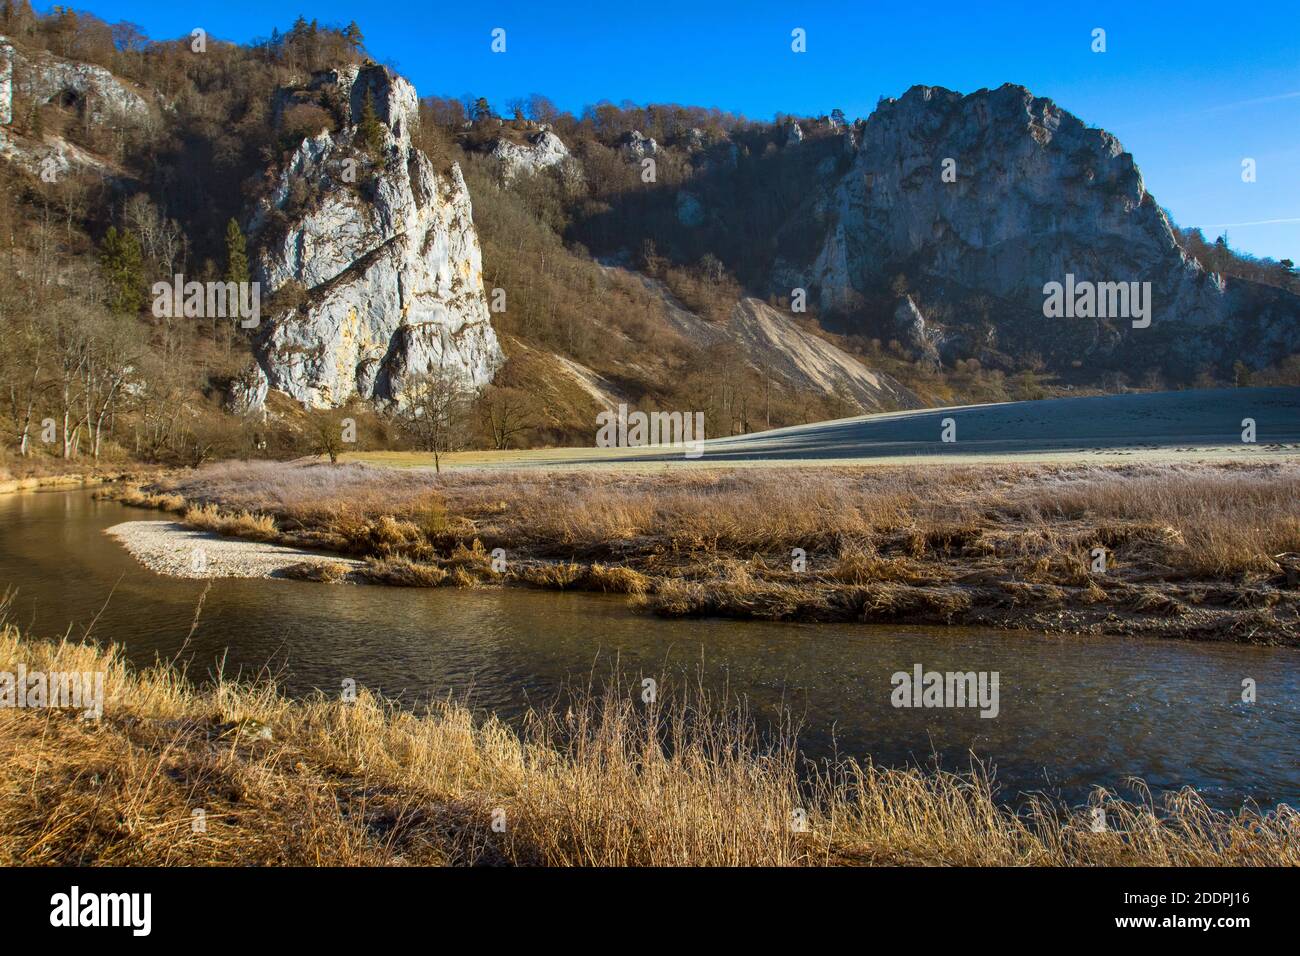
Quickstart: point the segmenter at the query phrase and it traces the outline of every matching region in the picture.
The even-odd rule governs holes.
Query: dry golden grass
[[[153,508],[164,511],[183,514],[188,508],[184,496],[172,493],[149,493],[137,485],[128,485],[124,487],[112,489],[98,493],[127,505]]]
[[[1131,632],[1277,643],[1300,643],[1300,464],[998,465],[813,469],[718,469],[647,474],[586,471],[457,471],[444,474],[370,467],[231,462],[163,481],[134,499],[175,510],[177,498],[194,506],[185,519],[202,527],[399,562],[389,579],[397,583],[511,584],[626,592],[657,613],[814,620],[897,620],[912,614],[920,622]],[[488,554],[499,547],[507,554],[507,571],[494,574]],[[1243,610],[1261,611],[1265,626],[1242,626]],[[1106,571],[1091,567],[1095,548],[1105,549]],[[795,571],[795,548],[803,552],[807,564]],[[1153,589],[1138,598],[1131,588]]]
[[[245,510],[234,513],[224,511],[214,504],[209,503],[198,507],[190,507],[185,510],[182,520],[189,526],[218,534],[262,540],[271,540],[276,536],[277,531],[274,519],[267,515],[251,513]]]
[[[597,550],[650,537],[679,549],[748,553],[802,547],[808,550],[909,532],[913,555],[981,550],[992,539],[1038,534],[1074,535],[1068,545],[1145,546],[1192,574],[1267,571],[1270,555],[1300,550],[1300,465],[1289,463],[1238,465],[1031,466],[950,466],[862,469],[746,469],[640,474],[548,471],[432,473],[362,466],[227,463],[159,483],[155,491],[178,494],[191,503],[217,502],[227,511],[258,511],[298,526],[338,525],[348,520],[405,522],[371,532],[401,544],[418,533],[429,539],[447,535],[506,541],[518,550],[529,546]]]
[[[644,865],[1300,865],[1300,816],[1285,805],[1270,813],[1213,811],[1191,790],[1129,803],[1098,789],[1086,807],[1067,810],[1037,800],[1013,810],[999,803],[983,771],[961,774],[883,769],[847,761],[809,768],[789,735],[761,744],[747,715],[695,691],[648,708],[635,689],[618,683],[563,710],[531,713],[517,729],[449,702],[413,714],[361,691],[356,701],[285,699],[270,684],[246,685],[222,680],[198,689],[166,665],[134,673],[115,649],[23,639],[13,627],[0,628],[0,670],[105,671],[106,701],[103,719],[90,722],[59,711],[0,710],[0,863],[8,865],[376,865],[389,864]],[[1092,808],[1104,810],[1107,829],[1093,833]],[[193,810],[204,810],[205,832],[193,831]]]
[[[407,558],[398,556],[385,558],[369,558],[362,573],[373,583],[404,587],[433,587],[448,583],[449,576],[448,572],[439,567],[428,564],[414,562]]]
[[[627,567],[607,566],[597,563],[591,566],[588,575],[591,589],[614,593],[621,593],[637,596],[645,594],[651,588],[651,581],[644,575]]]
[[[339,562],[317,561],[302,561],[285,568],[280,573],[285,577],[293,579],[322,583],[336,583],[345,579],[352,569],[349,565]]]

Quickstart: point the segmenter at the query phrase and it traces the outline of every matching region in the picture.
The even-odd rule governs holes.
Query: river
[[[532,704],[551,704],[568,687],[602,683],[615,667],[636,685],[643,674],[671,682],[697,679],[713,690],[743,696],[761,722],[789,709],[802,726],[800,741],[809,756],[846,755],[888,763],[967,768],[972,752],[996,770],[1003,798],[1039,791],[1079,803],[1094,784],[1122,790],[1127,777],[1141,777],[1154,791],[1191,784],[1216,806],[1300,804],[1300,650],[1146,639],[1084,637],[932,627],[786,624],[713,620],[663,620],[631,611],[624,597],[511,589],[401,589],[262,580],[214,580],[188,642],[204,582],[166,578],[147,571],[102,530],[127,519],[156,520],[159,514],[99,500],[81,491],[0,495],[0,586],[15,589],[8,618],[35,636],[74,635],[121,643],[139,665],[181,652],[193,678],[205,678],[222,663],[226,674],[274,674],[288,693],[338,692],[345,679],[413,704],[450,694],[512,719]],[[998,715],[983,719],[977,709],[910,709],[891,706],[891,675],[919,664],[926,670],[998,672]],[[1242,681],[1256,681],[1258,701],[1241,702]]]

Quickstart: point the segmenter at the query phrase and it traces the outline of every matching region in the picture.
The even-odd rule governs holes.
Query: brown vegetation
[[[179,511],[186,502],[197,526],[374,559],[366,578],[415,586],[513,583],[628,593],[653,612],[817,621],[907,621],[1079,632],[1138,633],[1271,643],[1296,643],[1300,608],[1300,466],[1288,462],[1262,465],[998,466],[808,470],[759,468],[643,474],[582,471],[456,471],[445,474],[366,467],[225,463],[125,493],[123,500]]]
[[[0,628],[0,669],[105,673],[106,708],[98,721],[60,710],[0,709],[0,863],[7,865],[286,865],[485,864],[578,866],[737,865],[1174,865],[1300,865],[1300,818],[1288,806],[1269,813],[1212,811],[1191,789],[1129,803],[1099,788],[1085,807],[1072,810],[1037,799],[1014,809],[998,802],[992,781],[980,768],[963,774],[883,769],[850,761],[810,766],[800,756],[793,733],[762,744],[746,712],[695,691],[648,706],[617,680],[601,695],[587,695],[566,710],[534,711],[516,729],[449,701],[415,714],[361,691],[355,700],[284,698],[269,684],[217,683],[197,688],[167,665],[133,673],[116,649],[26,640],[8,626]]]

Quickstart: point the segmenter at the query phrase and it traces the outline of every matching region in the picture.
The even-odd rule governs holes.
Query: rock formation
[[[633,161],[640,161],[647,157],[652,157],[658,154],[659,148],[658,144],[653,138],[645,137],[639,130],[632,130],[624,138],[620,145],[620,149],[626,158]]]
[[[899,99],[885,101],[862,127],[851,169],[831,186],[828,221],[822,247],[808,267],[824,310],[851,318],[867,299],[898,301],[887,294],[891,277],[904,271],[927,306],[938,301],[951,305],[946,322],[986,323],[990,317],[966,306],[975,297],[985,298],[1003,339],[1022,351],[1036,351],[1057,365],[1093,360],[1139,368],[1163,363],[1187,366],[1220,358],[1224,347],[1248,353],[1248,364],[1266,365],[1294,347],[1298,314],[1294,295],[1245,283],[1227,283],[1182,253],[1169,220],[1150,195],[1132,158],[1115,138],[1017,85],[965,95],[938,88],[914,87]],[[1134,328],[1128,317],[1047,318],[1044,314],[1044,284],[1065,281],[1067,274],[1092,282],[1150,282],[1153,321],[1148,328]],[[909,298],[894,319],[912,330],[920,313]],[[929,342],[937,332],[922,321]]]
[[[517,144],[506,139],[498,140],[490,154],[501,163],[503,177],[508,182],[522,175],[530,175],[540,170],[558,165],[570,159],[569,150],[555,133],[547,128],[529,137],[526,145]]]
[[[6,125],[12,122],[13,115],[12,110],[13,70],[14,50],[5,37],[0,37],[0,125]]]
[[[21,97],[31,104],[40,105],[56,101],[61,105],[81,109],[91,123],[111,123],[123,120],[140,120],[148,116],[149,107],[145,99],[103,67],[63,59],[44,51],[22,52],[6,37],[0,36],[0,123],[12,122],[12,103],[15,96]]]
[[[152,113],[148,101],[102,67],[63,59],[44,51],[25,52],[6,37],[0,35],[0,155],[37,177],[52,172],[59,175],[73,168],[91,169],[113,177],[117,172],[114,164],[85,150],[54,133],[24,136],[9,128],[15,119],[15,101],[25,110],[53,104],[68,109],[75,109],[89,125],[125,126],[149,122]]]
[[[356,394],[367,400],[404,403],[406,385],[418,374],[448,375],[473,391],[487,384],[504,359],[490,323],[482,281],[481,253],[472,220],[470,199],[458,165],[441,175],[409,138],[419,108],[414,87],[384,67],[353,67],[314,75],[306,90],[345,104],[351,122],[335,134],[325,130],[304,140],[276,178],[249,224],[255,238],[255,278],[263,283],[263,301],[273,297],[256,344],[256,357],[269,385],[310,406],[336,405]],[[368,98],[373,105],[381,140],[371,152],[360,129]],[[256,397],[260,388],[245,389]]]
[[[920,358],[933,364],[939,364],[939,347],[943,342],[943,334],[928,324],[911,296],[906,296],[899,303],[894,314],[894,318],[897,336],[905,344],[917,352]]]

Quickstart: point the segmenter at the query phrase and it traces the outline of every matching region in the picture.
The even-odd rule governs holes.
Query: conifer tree
[[[381,154],[384,146],[383,124],[379,120],[373,104],[372,97],[367,93],[363,106],[362,114],[357,136],[358,145],[376,158]]]
[[[116,313],[127,315],[137,314],[145,304],[145,288],[142,251],[138,240],[131,231],[123,230],[120,234],[115,227],[109,227],[101,249],[101,269],[108,286],[109,307]]]
[[[345,29],[342,35],[353,51],[360,51],[364,42],[364,38],[361,29],[355,21],[351,21]]]
[[[225,276],[226,282],[244,283],[250,280],[249,264],[246,246],[246,241],[237,221],[232,218],[228,223],[226,230],[226,240],[227,262]]]

